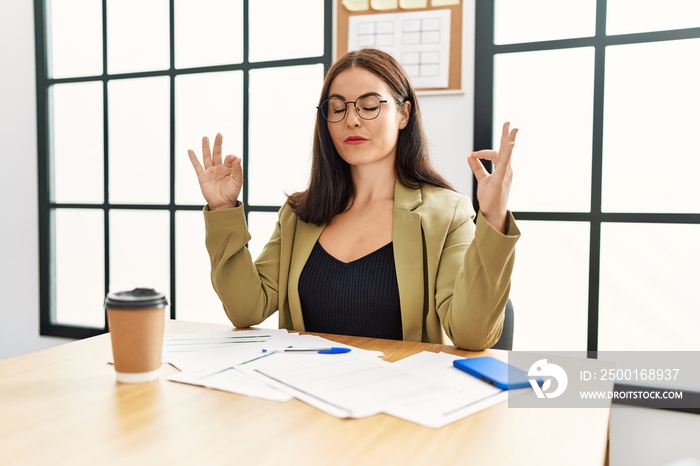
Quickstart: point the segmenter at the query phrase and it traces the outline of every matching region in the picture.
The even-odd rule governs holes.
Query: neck
[[[393,200],[396,178],[395,169],[392,159],[390,163],[376,164],[351,167],[351,171],[354,188],[354,193],[353,206],[362,206],[377,201]]]

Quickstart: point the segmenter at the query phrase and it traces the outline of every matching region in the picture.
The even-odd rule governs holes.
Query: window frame
[[[52,217],[54,211],[65,208],[99,210],[103,212],[104,226],[104,292],[109,291],[110,275],[110,244],[109,211],[114,210],[134,210],[167,211],[169,215],[169,289],[165,290],[169,295],[169,318],[177,319],[176,274],[176,211],[201,211],[202,205],[179,204],[175,203],[175,180],[176,158],[175,149],[175,78],[182,75],[228,71],[241,71],[243,75],[243,117],[242,140],[243,177],[249,181],[249,87],[250,71],[258,69],[320,64],[327,70],[332,62],[333,0],[324,0],[323,54],[319,56],[254,62],[249,62],[249,26],[250,0],[243,0],[243,59],[241,63],[175,69],[175,0],[169,0],[169,68],[164,70],[108,74],[107,69],[108,50],[107,17],[107,0],[102,0],[102,75],[62,78],[52,78],[48,77],[47,0],[34,0],[36,53],[37,137],[38,168],[39,260],[40,307],[39,311],[40,335],[70,338],[86,338],[107,332],[107,320],[103,328],[86,327],[55,322],[53,318],[55,306],[55,280],[51,279],[55,272],[53,267],[55,250]],[[108,84],[110,80],[156,77],[169,77],[170,86],[169,185],[169,202],[165,204],[118,204],[109,202],[109,119]],[[51,200],[51,183],[50,124],[49,93],[51,86],[60,83],[101,82],[103,87],[103,164],[103,204],[71,203],[58,203]],[[249,183],[244,183],[242,193],[246,218],[250,212],[278,212],[280,205],[248,205]]]

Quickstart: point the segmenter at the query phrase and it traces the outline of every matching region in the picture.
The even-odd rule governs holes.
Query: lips
[[[359,136],[348,136],[344,141],[345,143],[350,144],[359,144],[364,142],[368,140],[367,139]]]

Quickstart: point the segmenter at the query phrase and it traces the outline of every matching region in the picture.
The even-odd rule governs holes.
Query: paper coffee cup
[[[136,288],[129,291],[112,292],[106,296],[104,306],[107,311],[108,326],[111,338],[114,365],[118,382],[128,383],[147,382],[158,378],[161,364],[165,314],[165,307],[169,304],[164,294],[150,288]]]

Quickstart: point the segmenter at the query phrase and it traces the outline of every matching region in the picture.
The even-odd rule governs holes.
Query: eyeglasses
[[[394,102],[387,100],[381,100],[377,95],[369,95],[358,98],[356,101],[345,101],[338,97],[332,97],[323,102],[318,108],[326,120],[330,123],[337,123],[342,121],[345,117],[347,113],[348,104],[353,104],[358,116],[365,120],[371,120],[375,119],[380,115],[382,103]]]

